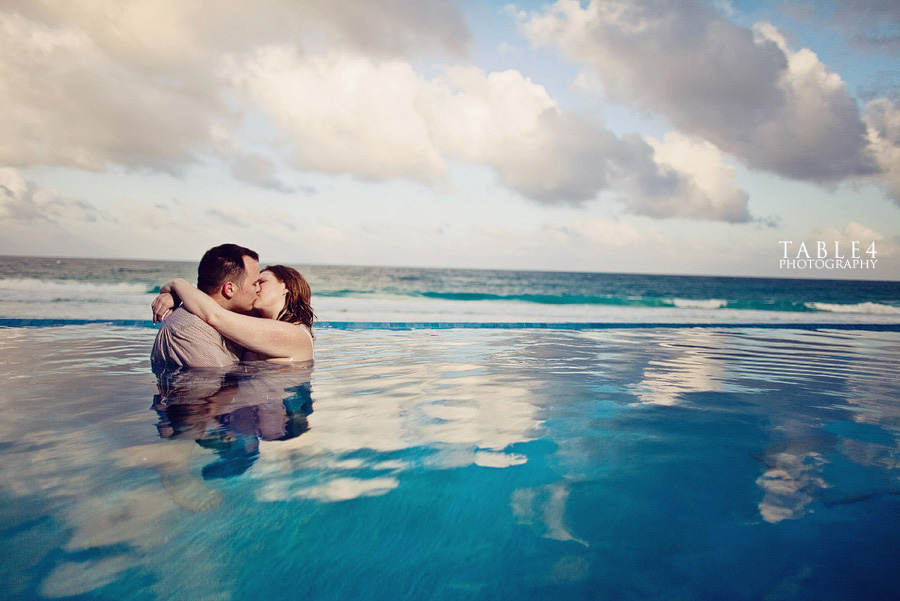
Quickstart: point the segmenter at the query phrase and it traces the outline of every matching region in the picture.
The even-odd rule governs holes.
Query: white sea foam
[[[149,292],[148,284],[128,282],[110,283],[106,282],[100,283],[89,282],[80,280],[48,280],[29,278],[14,278],[12,279],[0,279],[0,293],[4,298],[13,295],[24,293],[31,297],[35,295],[46,296],[55,295],[61,298],[100,298],[112,294],[118,295],[129,294],[145,294]]]
[[[0,279],[0,317],[55,319],[112,319],[145,320],[151,318],[150,303],[154,295],[149,292],[150,287],[146,284],[130,282],[110,283],[97,283],[75,280],[45,280],[29,278]]]
[[[675,307],[687,309],[704,309],[708,310],[721,309],[727,305],[727,301],[718,299],[686,299],[676,298],[672,300]]]
[[[313,292],[313,306],[319,322],[420,322],[439,323],[454,322],[543,323],[883,323],[900,323],[900,307],[874,302],[847,304],[809,302],[807,312],[740,309],[732,309],[720,298],[690,299],[674,296],[663,306],[642,306],[638,304],[550,304],[509,300],[460,300],[385,293],[339,296],[317,295]],[[150,303],[154,296],[152,283],[136,281],[104,282],[69,279],[0,278],[0,318],[151,320]]]
[[[689,308],[675,306],[655,307],[595,305],[545,305],[512,301],[464,301],[425,299],[386,295],[367,297],[313,297],[313,306],[319,321],[342,322],[442,322],[555,323],[752,323],[765,324],[792,323],[896,323],[900,318],[900,314],[878,313],[794,312],[739,309],[725,309],[714,305]]]
[[[829,303],[812,302],[804,304],[809,308],[819,311],[837,313],[863,314],[884,315],[900,315],[900,307],[893,306],[870,302],[866,302],[857,304],[839,304]]]

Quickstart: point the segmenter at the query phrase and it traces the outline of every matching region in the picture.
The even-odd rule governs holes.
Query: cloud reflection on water
[[[397,486],[403,473],[415,469],[441,470],[476,465],[493,469],[525,464],[526,456],[507,450],[511,445],[534,439],[541,424],[533,386],[528,377],[513,377],[476,360],[480,357],[488,358],[485,348],[474,342],[432,346],[428,351],[438,356],[424,355],[420,338],[406,338],[400,348],[389,338],[397,338],[389,334],[386,339],[362,337],[364,359],[320,357],[313,383],[316,411],[310,417],[310,431],[300,438],[278,444],[263,443],[260,460],[253,474],[265,481],[259,497],[268,501],[299,497],[330,501],[385,494]],[[388,358],[379,352],[385,348]]]
[[[701,410],[723,410],[704,401],[698,405],[697,393],[753,392],[749,399],[763,409],[768,416],[772,444],[757,456],[764,469],[755,482],[764,493],[757,506],[762,520],[771,523],[800,518],[814,510],[815,503],[842,503],[870,495],[900,491],[900,477],[896,477],[892,487],[865,487],[858,496],[833,495],[830,490],[846,488],[829,481],[841,473],[835,462],[892,470],[900,466],[900,442],[888,433],[900,430],[900,412],[895,404],[896,376],[884,361],[870,362],[866,358],[878,355],[884,343],[878,336],[860,336],[839,332],[796,331],[773,334],[698,329],[677,331],[677,339],[662,342],[653,349],[640,381],[628,387],[641,403],[665,406],[683,406]],[[851,412],[851,422],[835,421],[833,402],[842,398]],[[844,423],[870,425],[878,440],[867,440],[858,426],[840,426]]]

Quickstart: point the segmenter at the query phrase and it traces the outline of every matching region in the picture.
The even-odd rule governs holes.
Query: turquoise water
[[[0,327],[0,537],[0,595],[9,599],[638,599],[894,599],[900,533],[900,332],[820,328],[684,327],[581,329],[319,329],[315,369],[244,365],[234,373],[196,375],[159,384],[148,367],[153,328],[85,324],[59,327]]]
[[[763,278],[710,277],[631,274],[296,265],[311,283],[314,308],[321,322],[344,322],[614,323],[675,323],[806,324],[811,323],[900,324],[900,282]],[[0,318],[150,320],[149,304],[161,284],[175,276],[195,281],[197,263],[58,258],[0,257]]]

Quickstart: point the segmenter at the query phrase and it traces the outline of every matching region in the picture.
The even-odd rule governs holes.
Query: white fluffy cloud
[[[739,188],[728,158],[791,178],[828,184],[878,174],[896,200],[900,198],[900,123],[896,106],[884,99],[871,102],[862,116],[843,81],[807,49],[792,50],[782,34],[768,24],[742,29],[701,1],[638,2],[615,0],[587,4],[564,0],[523,20],[523,29],[534,43],[558,47],[568,58],[589,66],[610,97],[627,101],[665,116],[678,130],[659,141],[615,134],[583,114],[563,109],[541,84],[514,70],[486,72],[474,67],[453,67],[425,76],[417,60],[431,51],[455,59],[463,56],[470,37],[460,8],[449,0],[377,0],[349,8],[327,0],[263,0],[252,5],[238,0],[89,1],[9,0],[0,10],[0,166],[61,166],[100,171],[112,167],[178,173],[210,156],[229,162],[234,178],[268,189],[291,192],[280,165],[302,171],[349,175],[371,181],[406,179],[431,185],[445,181],[454,161],[490,167],[504,186],[538,203],[577,205],[600,198],[615,198],[626,211],[656,218],[682,217],[733,222],[749,221],[747,194]],[[266,137],[261,148],[259,122]]]
[[[15,13],[4,13],[0,23],[0,107],[0,129],[5,133],[0,139],[0,163],[13,166],[60,165],[100,171],[109,163],[174,171],[191,159],[198,146],[210,143],[212,113],[208,102],[198,102],[183,90],[179,82],[154,81],[143,73],[125,67],[107,54],[82,30],[68,25],[50,26],[30,21]]]
[[[829,71],[810,50],[791,51],[779,32],[764,23],[752,31],[731,23],[705,3],[692,1],[636,2],[629,0],[594,1],[584,8],[576,0],[560,0],[544,12],[533,16],[524,23],[524,30],[535,44],[558,47],[567,57],[590,67],[612,98],[633,102],[665,116],[681,131],[707,140],[751,166],[801,180],[828,183],[851,177],[871,175],[878,170],[868,151],[866,131],[857,107],[840,77]]]
[[[692,173],[656,162],[654,148],[638,136],[620,138],[581,115],[562,110],[544,87],[516,71],[486,73],[477,68],[453,67],[428,79],[415,69],[410,57],[435,49],[459,57],[469,36],[457,6],[447,1],[384,0],[349,10],[325,0],[300,3],[268,0],[261,6],[236,1],[86,2],[57,3],[49,1],[7,3],[0,26],[0,106],[0,125],[6,133],[0,143],[0,163],[17,167],[62,166],[101,171],[112,165],[177,173],[210,155],[229,162],[234,178],[274,190],[291,191],[278,172],[279,160],[301,171],[351,175],[373,181],[405,179],[431,184],[446,180],[451,161],[490,166],[502,184],[535,202],[581,204],[608,190],[630,211],[652,216],[740,220],[740,213],[708,208],[734,205],[730,197],[698,202],[698,189]],[[269,157],[249,148],[259,142],[258,117],[277,133],[267,140]],[[718,190],[702,189],[708,197]]]
[[[353,51],[381,56],[397,56],[425,51],[435,51],[457,56],[463,54],[470,38],[461,10],[452,0],[371,0],[350,5],[329,0],[258,0],[250,4],[243,0],[82,0],[4,0],[5,14],[18,14],[31,21],[53,27],[69,25],[80,30],[93,39],[103,52],[121,63],[150,72],[160,71],[198,74],[206,61],[215,61],[222,52],[244,52],[262,44],[278,44],[292,41],[312,51],[334,45]]]
[[[449,70],[445,80],[435,82],[429,114],[429,122],[436,142],[449,155],[467,162],[489,165],[505,185],[536,201],[578,203],[595,198],[599,192],[609,187],[609,164],[623,143],[606,130],[593,125],[579,115],[562,111],[543,86],[536,84],[516,71],[486,73],[476,68],[458,68]]]
[[[619,138],[579,114],[563,111],[543,87],[515,71],[486,73],[478,68],[455,67],[429,80],[417,74],[409,63],[395,59],[380,61],[349,54],[302,55],[290,48],[269,46],[241,59],[235,57],[225,69],[248,103],[265,111],[292,146],[293,163],[298,169],[334,173],[346,173],[373,180],[402,178],[425,182],[438,182],[446,176],[450,160],[490,166],[504,185],[537,202],[578,204],[596,198],[602,191],[613,191],[629,211],[657,217],[685,217],[736,221],[747,220],[746,206],[724,211],[722,207],[735,205],[734,190],[727,190],[729,197],[719,198],[720,188],[696,186],[693,172],[656,163],[653,148],[639,137]]]
[[[290,47],[268,46],[242,61],[232,61],[224,70],[249,103],[265,111],[292,144],[293,162],[299,169],[329,173],[350,173],[373,180],[383,180],[405,177],[432,182],[445,174],[444,161],[432,144],[426,124],[417,107],[423,82],[407,62],[394,59],[378,62],[360,55],[334,54],[303,56]]]
[[[866,107],[864,117],[868,130],[868,134],[871,148],[876,160],[883,170],[885,184],[897,204],[900,204],[900,109],[897,105],[886,99],[872,100]]]
[[[736,185],[736,169],[726,163],[723,153],[714,145],[706,141],[672,132],[666,135],[662,141],[651,140],[658,161],[682,173],[690,185],[675,207],[647,207],[646,213],[652,216],[665,216],[667,211],[671,214],[700,217],[731,222],[744,222],[750,219],[748,208],[748,194]]]
[[[17,170],[10,168],[0,168],[0,218],[10,222],[32,222],[36,221],[57,222],[63,220],[69,220],[77,222],[95,222],[101,214],[92,204],[82,200],[64,198],[55,190],[41,187],[32,182],[26,181]]]
[[[813,52],[807,49],[791,52],[782,34],[771,25],[763,24],[755,28],[757,44],[775,43],[787,60],[787,68],[779,74],[777,84],[785,99],[774,108],[771,117],[754,125],[758,127],[753,137],[743,144],[737,141],[732,144],[738,156],[746,157],[750,164],[796,179],[827,182],[838,181],[847,177],[871,175],[877,173],[877,166],[871,159],[866,138],[866,130],[855,101],[849,94],[841,77],[827,69]],[[737,134],[745,134],[750,132],[738,130]]]
[[[331,44],[379,56],[434,50],[460,55],[469,38],[459,9],[447,0],[432,0],[426,4],[411,0],[378,0],[352,6],[321,0],[300,1],[272,0],[250,3],[239,0],[163,0],[152,2],[106,0],[38,1],[9,0],[0,10],[0,115],[0,164],[22,167],[45,165],[100,170],[111,164],[176,172],[207,153],[222,154],[220,132],[235,130],[242,107],[234,107],[227,84],[218,78],[223,57],[256,47],[290,40],[310,48]]]

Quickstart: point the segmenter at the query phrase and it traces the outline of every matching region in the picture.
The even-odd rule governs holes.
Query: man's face
[[[231,300],[232,304],[234,310],[246,313],[250,313],[259,290],[258,280],[260,275],[258,262],[247,255],[243,256],[245,276],[241,282],[235,282],[237,289]]]

